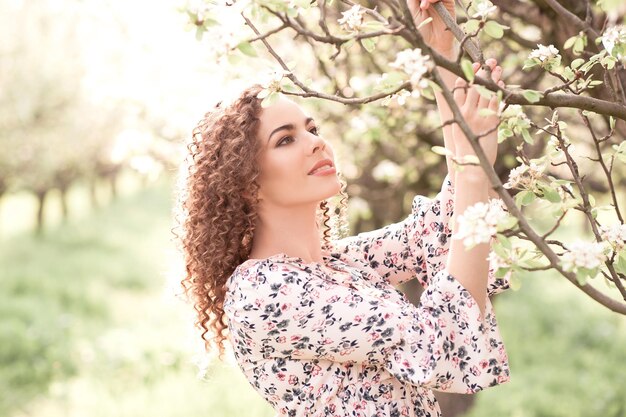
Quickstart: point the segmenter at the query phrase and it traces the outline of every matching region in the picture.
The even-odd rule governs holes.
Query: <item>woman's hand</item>
[[[490,109],[497,113],[499,104],[498,99],[495,95],[489,99],[482,97],[474,86],[468,87],[467,82],[460,77],[455,81],[454,99],[468,125],[474,134],[481,135],[489,131],[490,133],[479,138],[479,143],[492,166],[495,162],[497,151],[497,127],[499,123],[499,117],[495,114],[487,116],[478,115],[480,109]],[[456,157],[461,157],[467,155],[475,155],[474,150],[459,125],[455,123],[453,127],[453,139]],[[491,79],[501,87],[505,86],[504,82],[500,80],[502,70],[495,59],[490,58],[485,62],[491,69]],[[483,78],[487,77],[487,71],[479,67],[479,63],[474,63],[473,67],[478,76]],[[481,167],[471,167],[472,171],[483,172]]]
[[[430,5],[441,0],[407,0],[407,4],[413,17],[416,27],[429,17],[434,18],[431,22],[423,26],[419,31],[426,44],[439,53],[447,56],[452,53],[454,46],[454,35],[447,28],[443,21]],[[453,18],[456,18],[454,0],[442,0],[445,7]]]

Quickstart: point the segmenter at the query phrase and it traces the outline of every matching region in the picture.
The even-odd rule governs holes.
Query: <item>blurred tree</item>
[[[93,206],[98,204],[96,185],[104,182],[109,185],[112,198],[117,194],[117,179],[121,171],[129,166],[145,177],[161,171],[164,164],[172,165],[171,159],[178,154],[151,133],[132,154],[119,158],[120,147],[128,146],[120,142],[120,133],[130,128],[155,133],[162,120],[148,118],[143,113],[147,104],[121,96],[98,101],[92,99],[84,86],[88,70],[86,50],[92,46],[81,39],[81,27],[87,19],[95,20],[102,17],[93,11],[93,5],[73,0],[63,2],[26,0],[21,2],[1,3],[0,8],[0,29],[4,42],[0,48],[0,151],[0,197],[10,189],[31,191],[37,197],[36,231],[40,233],[43,229],[44,214],[47,198],[51,190],[59,190],[62,216],[66,220],[70,210],[66,194],[73,184],[84,180],[88,182]],[[120,43],[124,40],[121,35],[112,41]],[[132,137],[126,135],[121,139],[133,141]],[[158,162],[148,154],[159,155]],[[111,62],[112,67],[123,65]],[[149,167],[148,158],[154,161]],[[143,164],[136,162],[143,157]]]

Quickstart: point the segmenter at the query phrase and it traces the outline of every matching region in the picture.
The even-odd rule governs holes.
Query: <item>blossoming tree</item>
[[[626,67],[626,29],[624,22],[626,7],[620,0],[580,1],[569,0],[487,1],[458,2],[455,22],[439,2],[433,5],[459,43],[457,56],[450,60],[431,49],[416,27],[407,3],[400,0],[365,1],[358,4],[348,0],[267,0],[196,1],[185,10],[199,38],[209,39],[218,57],[236,64],[245,59],[260,61],[267,58],[274,64],[263,82],[263,105],[271,103],[281,93],[342,104],[365,114],[349,121],[352,130],[361,129],[354,139],[348,132],[345,139],[350,150],[362,146],[370,131],[380,132],[373,149],[389,155],[429,148],[420,161],[433,161],[432,153],[447,153],[440,145],[441,124],[432,123],[433,100],[438,92],[445,97],[456,122],[470,140],[478,157],[455,162],[457,170],[468,164],[478,164],[485,170],[494,192],[491,204],[478,204],[459,216],[457,237],[469,245],[493,240],[492,266],[515,287],[522,271],[555,270],[587,295],[615,313],[626,314],[626,228],[620,206],[626,156]],[[491,167],[477,140],[490,132],[471,132],[441,77],[441,68],[467,79],[485,96],[497,95],[500,100],[498,134],[502,161]],[[419,164],[427,174],[408,174],[400,167],[417,162],[414,156],[407,156],[400,164],[389,158],[356,162],[364,167],[361,176],[426,178],[433,163]],[[504,69],[505,87],[474,75],[472,61],[484,62],[485,57],[493,55]],[[579,215],[585,225],[577,241],[561,237],[565,218]],[[328,113],[330,119],[346,126],[346,118],[333,115],[334,110]],[[530,221],[530,213],[542,212],[540,224]],[[227,15],[239,17],[235,30]],[[417,141],[406,137],[417,130]],[[488,110],[483,110],[481,116],[494,115]],[[420,25],[433,24],[429,19]],[[391,184],[400,187],[401,180]]]

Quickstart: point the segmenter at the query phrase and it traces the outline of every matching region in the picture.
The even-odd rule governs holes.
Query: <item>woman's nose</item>
[[[311,140],[311,144],[310,151],[311,149],[311,154],[313,154],[317,151],[325,149],[326,143],[321,137],[321,136],[310,133]]]

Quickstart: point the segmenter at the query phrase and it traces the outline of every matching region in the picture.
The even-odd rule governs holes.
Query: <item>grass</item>
[[[0,241],[2,273],[0,291],[0,416],[93,417],[159,417],[207,415],[213,417],[271,417],[275,414],[250,387],[236,365],[210,360],[205,380],[197,377],[197,335],[190,329],[192,320],[189,309],[168,293],[168,276],[174,256],[170,241],[170,184],[166,182],[126,194],[100,210],[86,212],[71,223],[49,228],[41,239],[20,233]],[[477,404],[468,417],[545,417],[622,416],[626,414],[626,398],[623,386],[623,365],[626,361],[626,319],[600,307],[563,279],[544,272],[525,277],[520,291],[503,293],[496,301],[498,317],[511,362],[512,382],[479,394]]]
[[[626,415],[626,398],[623,383],[623,365],[626,361],[626,319],[599,306],[571,284],[553,274],[536,275],[525,278],[519,291],[502,294],[496,304],[497,315],[510,360],[512,378],[510,383],[479,393],[477,404],[468,417],[510,416],[515,417],[575,417],[592,416],[621,417]]]

